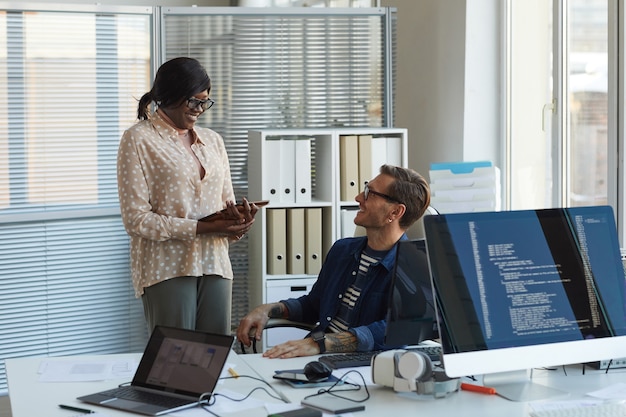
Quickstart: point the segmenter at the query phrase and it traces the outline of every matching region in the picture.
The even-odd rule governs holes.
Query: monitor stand
[[[530,378],[528,369],[527,370],[516,371],[487,374],[483,375],[483,385],[495,388],[497,395],[512,401],[536,401],[561,396],[568,395],[568,392],[532,382]]]

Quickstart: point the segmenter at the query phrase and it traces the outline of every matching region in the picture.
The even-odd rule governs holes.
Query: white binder
[[[374,137],[372,140],[372,157],[369,162],[371,171],[370,178],[366,179],[367,182],[372,179],[379,174],[381,165],[388,164],[388,142],[387,138],[383,137]]]
[[[280,168],[280,182],[281,186],[280,197],[280,201],[284,203],[291,203],[295,202],[295,194],[296,172],[294,163],[296,144],[296,140],[290,139],[280,139],[281,147],[281,151],[280,149],[281,159],[279,162]]]
[[[294,199],[296,203],[302,203],[311,202],[311,139],[300,139],[298,140],[294,140],[295,144],[294,149],[294,158],[293,158],[295,174],[294,195]]]
[[[263,190],[263,197],[273,203],[277,203],[281,202],[281,180],[282,176],[281,163],[281,151],[282,147],[281,140],[267,140],[265,143],[265,160],[264,162],[266,171],[265,172],[265,190]]]
[[[386,154],[387,164],[398,166],[403,166],[402,161],[402,139],[399,137],[386,137],[387,149]]]

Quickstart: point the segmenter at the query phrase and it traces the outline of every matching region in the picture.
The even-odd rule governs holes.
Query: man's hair
[[[423,215],[430,203],[430,189],[428,183],[424,177],[417,172],[409,168],[398,167],[391,165],[382,165],[380,169],[380,173],[393,177],[395,179],[386,192],[392,197],[403,203],[407,208],[399,223],[402,228],[406,230]]]
[[[148,106],[153,102],[162,107],[178,106],[183,101],[205,90],[210,90],[211,86],[210,79],[204,67],[196,59],[187,57],[179,57],[170,60],[161,65],[158,70],[151,90],[143,95],[138,104],[138,119],[143,120],[148,119]]]

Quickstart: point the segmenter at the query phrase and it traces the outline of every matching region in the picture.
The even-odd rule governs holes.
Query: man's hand
[[[264,357],[273,358],[290,358],[295,357],[316,355],[320,354],[319,345],[310,337],[302,339],[289,341],[273,347],[262,354]],[[350,332],[345,331],[336,333],[326,333],[326,337],[324,341],[327,353],[355,352],[358,346],[357,337]]]
[[[249,313],[241,320],[236,333],[238,340],[246,346],[249,347],[253,340],[260,340],[264,328],[270,317],[275,318],[287,318],[284,317],[286,309],[282,303],[272,303],[268,304],[264,304],[257,307]]]
[[[265,352],[263,353],[263,357],[272,358],[291,358],[296,357],[316,355],[320,353],[319,347],[315,341],[312,338],[308,337],[303,339],[289,341],[273,347]]]

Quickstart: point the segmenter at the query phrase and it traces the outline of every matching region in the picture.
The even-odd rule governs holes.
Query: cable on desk
[[[264,387],[255,387],[242,398],[233,398],[223,394],[217,393],[203,393],[200,397],[198,401],[198,405],[204,410],[216,417],[220,417],[218,414],[210,410],[208,407],[214,405],[216,401],[218,396],[223,397],[229,400],[237,402],[245,401],[247,399],[256,391],[263,391],[271,397],[277,399],[281,401],[286,402],[283,398],[273,394]],[[248,375],[239,375],[235,376],[229,376],[218,378],[222,380],[228,379],[249,378],[254,380],[259,381],[271,388],[271,385],[266,381],[260,378],[255,377]],[[202,402],[205,396],[210,395],[211,397],[207,403]]]
[[[370,398],[370,394],[367,385],[363,376],[361,373],[355,370],[350,370],[342,375],[334,384],[327,388],[320,389],[317,393],[306,396],[305,398],[308,398],[325,394],[329,394],[333,396],[357,403],[361,403],[366,401]],[[337,394],[339,392],[358,391],[361,389],[361,385],[346,381],[344,378],[351,373],[355,373],[359,375],[363,383],[362,387],[363,387],[366,393],[366,397],[363,399],[355,399],[347,397]],[[345,385],[350,385],[355,388],[343,389],[335,389],[336,386],[343,381]]]

